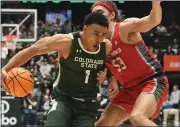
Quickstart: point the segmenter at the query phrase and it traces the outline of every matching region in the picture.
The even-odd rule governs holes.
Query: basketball
[[[12,95],[16,97],[23,97],[27,95],[31,92],[34,87],[34,80],[32,75],[31,72],[26,69],[21,67],[16,67],[18,68],[13,68],[12,70],[8,72],[8,75],[9,77],[5,79],[5,83],[8,89],[7,92],[8,92]]]

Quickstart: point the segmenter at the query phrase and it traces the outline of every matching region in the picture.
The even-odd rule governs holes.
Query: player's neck
[[[115,26],[115,22],[111,21],[109,24],[109,28],[108,39],[111,39],[113,35],[112,36]]]
[[[81,32],[80,35],[81,42],[83,46],[86,50],[88,50],[88,46],[86,44],[86,39],[84,35],[84,32]]]

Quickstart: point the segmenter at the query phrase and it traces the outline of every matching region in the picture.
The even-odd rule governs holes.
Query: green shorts
[[[76,100],[70,99],[71,100],[66,100],[56,101],[53,103],[51,108],[49,112],[48,113],[47,120],[45,124],[46,127],[58,126],[59,127],[82,127],[89,126],[93,127],[95,123],[96,120],[97,110],[99,107],[100,106],[96,103],[84,103]]]

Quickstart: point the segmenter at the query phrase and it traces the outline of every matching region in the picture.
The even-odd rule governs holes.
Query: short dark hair
[[[86,25],[96,24],[101,26],[106,27],[108,28],[109,26],[108,19],[102,14],[97,12],[93,12],[89,14],[85,17],[83,24],[83,26]]]

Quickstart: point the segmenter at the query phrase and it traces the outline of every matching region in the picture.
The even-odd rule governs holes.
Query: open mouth
[[[95,48],[98,48],[99,45],[97,44],[92,46]]]

